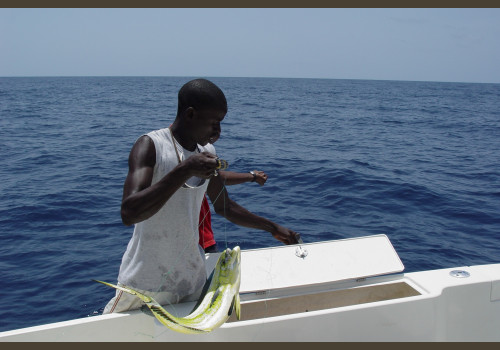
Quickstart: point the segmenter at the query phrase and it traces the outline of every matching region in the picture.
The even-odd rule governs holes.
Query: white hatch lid
[[[313,243],[248,250],[241,250],[241,280],[240,293],[270,289],[275,289],[355,279],[387,274],[400,272],[404,270],[403,264],[386,235],[373,235],[364,237]]]

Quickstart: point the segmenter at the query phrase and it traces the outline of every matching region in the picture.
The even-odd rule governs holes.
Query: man
[[[121,211],[122,220],[125,225],[135,225],[134,232],[122,259],[118,279],[119,284],[127,285],[156,299],[161,304],[197,300],[207,277],[205,269],[204,254],[199,244],[198,226],[201,203],[206,192],[212,202],[215,212],[232,222],[242,226],[268,231],[277,239],[286,244],[297,244],[298,233],[250,212],[230,199],[220,177],[216,176],[218,163],[213,143],[220,135],[221,129],[220,125],[227,112],[227,103],[223,92],[213,83],[203,78],[187,82],[179,91],[177,116],[171,127],[154,131],[140,137],[133,146],[129,156],[129,170],[124,184]],[[140,308],[142,303],[138,298],[117,290],[115,296],[104,309],[104,313],[117,312]]]

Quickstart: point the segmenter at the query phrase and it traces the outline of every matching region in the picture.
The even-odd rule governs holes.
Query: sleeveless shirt
[[[207,278],[203,251],[199,245],[198,227],[201,203],[210,180],[206,180],[200,187],[180,187],[155,215],[135,225],[133,234],[122,260],[118,280],[122,284],[144,290],[155,292],[168,292],[177,294],[179,299],[201,290]],[[182,161],[197,152],[190,152],[172,139],[169,129],[165,128],[151,132],[147,134],[153,141],[156,149],[156,162],[153,175],[152,184],[156,183],[174,168],[179,163],[174,147],[176,147]],[[214,145],[208,144],[204,146],[198,145],[197,149],[201,152],[205,151],[215,154]],[[191,178],[187,183],[197,183],[198,178]]]

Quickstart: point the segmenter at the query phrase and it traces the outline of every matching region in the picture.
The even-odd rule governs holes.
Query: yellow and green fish
[[[222,252],[212,273],[205,285],[199,301],[190,314],[184,317],[178,317],[174,316],[168,312],[157,302],[152,298],[126,286],[119,286],[109,283],[95,280],[98,282],[123,291],[136,296],[142,300],[149,308],[157,319],[164,325],[173,330],[183,333],[191,334],[208,333],[225,323],[234,310],[236,314],[237,319],[240,319],[240,300],[239,296],[240,280],[240,272],[241,252],[238,245],[232,250],[228,248]]]

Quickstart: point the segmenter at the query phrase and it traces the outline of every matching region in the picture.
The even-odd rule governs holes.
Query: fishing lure
[[[218,171],[220,170],[224,170],[228,168],[228,162],[225,160],[221,159],[217,157],[216,160],[217,164],[216,166],[216,170],[214,170],[214,176],[218,176]]]
[[[217,157],[216,160],[217,163],[216,168],[218,170],[224,170],[228,168],[228,162],[225,160]]]

